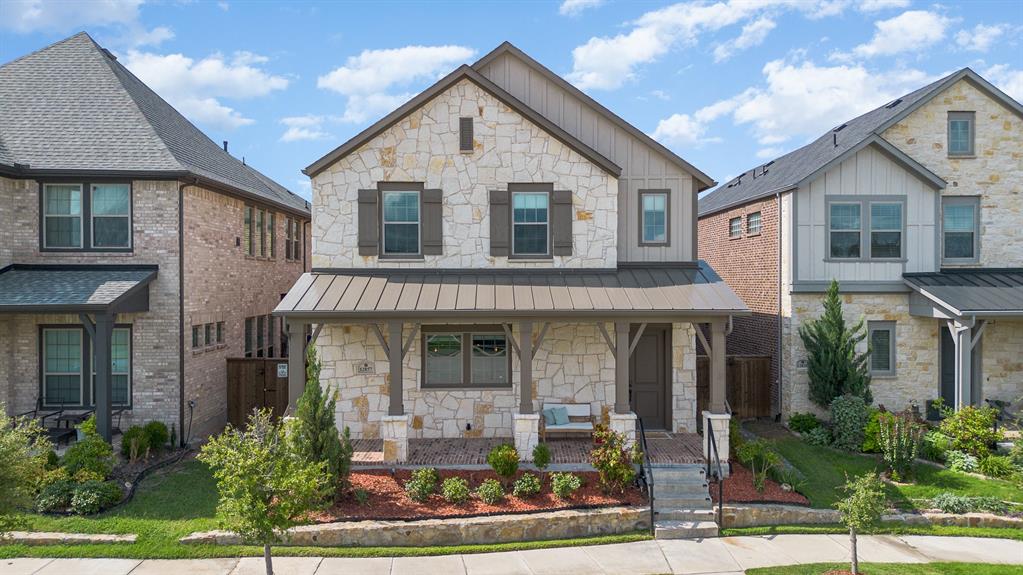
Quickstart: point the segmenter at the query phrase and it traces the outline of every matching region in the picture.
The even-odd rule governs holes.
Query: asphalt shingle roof
[[[19,163],[28,170],[92,170],[191,174],[302,213],[309,211],[306,201],[227,153],[128,70],[84,32],[0,66],[0,163],[12,167]]]
[[[30,309],[46,308],[58,311],[82,311],[105,308],[141,284],[147,284],[157,276],[157,270],[152,268],[106,268],[56,269],[10,266],[0,271],[0,311],[19,311]]]

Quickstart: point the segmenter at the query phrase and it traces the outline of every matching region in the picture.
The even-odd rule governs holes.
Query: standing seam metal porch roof
[[[672,316],[749,315],[749,310],[740,299],[702,260],[698,268],[656,267],[589,270],[525,269],[520,270],[426,269],[317,270],[302,275],[274,311],[275,315],[355,319],[392,317],[406,319],[455,317],[466,315],[476,318],[518,316],[541,317],[602,317],[619,316],[661,318],[668,322]]]
[[[977,268],[958,270],[944,270],[936,272],[903,274],[904,281],[911,289],[958,316],[1023,316],[1023,268]]]

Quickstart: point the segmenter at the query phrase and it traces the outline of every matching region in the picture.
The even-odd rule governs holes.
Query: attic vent
[[[469,117],[461,117],[459,120],[459,147],[460,151],[473,151],[473,118]]]
[[[734,179],[730,182],[728,183],[726,187],[728,188],[732,188],[737,186],[741,184],[741,178],[746,174],[742,174]]]
[[[116,61],[117,57],[107,49],[105,48],[101,48],[102,52],[109,58]]]
[[[775,162],[773,160],[753,170],[753,178],[762,177],[769,172],[768,167]]]
[[[847,124],[841,124],[833,129],[832,131],[836,133],[841,131],[842,130],[847,127]]]
[[[896,99],[889,103],[884,106],[884,108],[888,109],[892,109],[899,105],[902,101],[901,97],[900,99]]]

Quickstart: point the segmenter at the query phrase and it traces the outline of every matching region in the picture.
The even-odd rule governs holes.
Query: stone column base
[[[532,461],[532,454],[534,447],[539,443],[539,421],[540,415],[535,413],[531,414],[513,413],[513,435],[515,448],[518,452],[521,461]]]
[[[630,450],[637,440],[637,415],[633,412],[621,414],[613,412],[609,414],[609,429],[617,433],[622,434],[625,438],[625,447]]]
[[[712,413],[708,411],[703,411],[703,449],[705,457],[710,461],[711,455],[708,429],[713,429],[713,433],[718,456],[720,459],[723,473],[726,478],[729,474],[730,470],[728,463],[730,448],[729,442],[730,420],[731,416],[726,413]],[[713,473],[715,469],[713,460],[711,460],[711,468]]]
[[[405,463],[408,458],[408,437],[411,420],[410,414],[395,416],[384,416],[381,420],[380,431],[383,442],[383,459],[385,463]]]

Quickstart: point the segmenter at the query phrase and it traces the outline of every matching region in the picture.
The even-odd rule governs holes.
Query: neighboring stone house
[[[797,327],[822,313],[821,297],[832,279],[839,280],[848,322],[865,318],[871,350],[872,391],[875,402],[896,410],[915,405],[925,411],[928,401],[943,398],[948,405],[980,404],[988,398],[1016,402],[1023,398],[1023,235],[1023,107],[971,70],[963,69],[835,128],[808,145],[742,174],[700,199],[700,256],[712,264],[754,312],[753,318],[738,318],[729,340],[730,353],[772,354],[780,383],[777,403],[780,414],[822,410],[809,402],[805,352]]]
[[[358,438],[383,438],[385,459],[404,460],[408,438],[513,437],[525,458],[537,440],[542,406],[552,403],[584,404],[592,417],[634,437],[637,417],[649,428],[689,434],[697,430],[695,348],[698,324],[710,324],[711,372],[709,417],[727,419],[724,397],[724,336],[729,316],[748,312],[733,292],[696,255],[696,194],[715,183],[707,176],[506,42],[472,66],[461,66],[409,102],[308,167],[313,189],[312,273],[304,275],[276,309],[296,336],[314,323],[314,341],[322,363],[321,379],[339,392],[336,421]],[[291,354],[292,398],[303,390],[304,357]],[[722,453],[727,453],[727,421],[716,423]]]
[[[175,427],[181,439],[190,429],[193,439],[220,429],[226,422],[226,358],[247,355],[281,355],[282,331],[270,313],[306,267],[309,204],[219,147],[145,85],[84,32],[0,66],[0,398],[9,413],[64,410],[67,414],[96,409],[101,432],[157,419]]]

